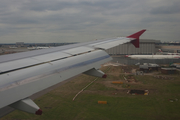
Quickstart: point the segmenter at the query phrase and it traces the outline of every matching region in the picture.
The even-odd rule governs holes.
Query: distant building
[[[16,46],[21,47],[25,46],[24,45],[24,42],[16,42]]]
[[[157,45],[155,44],[160,42],[160,40],[156,40],[144,39],[140,39],[140,46],[139,48],[135,48],[133,44],[129,43],[128,43],[121,45],[118,46],[107,50],[107,54],[108,53],[111,55],[122,55],[137,54],[144,54],[148,55],[149,54],[156,53],[158,50],[158,46],[155,46]]]
[[[161,73],[164,74],[176,74],[177,71],[176,68],[161,68]]]

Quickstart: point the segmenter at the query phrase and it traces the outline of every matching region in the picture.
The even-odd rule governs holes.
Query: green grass
[[[68,120],[75,119],[79,120],[80,119],[92,120],[93,119],[103,120],[130,119],[137,120],[144,119],[148,120],[157,119],[163,118],[161,119],[173,119],[180,118],[179,113],[179,106],[178,102],[171,103],[163,98],[155,98],[151,96],[139,96],[117,97],[111,97],[99,95],[87,94],[82,94],[77,100],[73,102],[70,98],[65,98],[59,97],[58,101],[54,102],[50,104],[46,103],[47,104],[41,104],[41,103],[46,101],[47,100],[39,102],[39,106],[46,106],[48,105],[52,107],[51,109],[45,109],[44,107],[44,112],[42,116],[37,116],[29,114],[19,111],[14,112],[12,116],[6,117],[8,119],[35,119],[39,120],[41,119],[45,120],[54,119],[54,120],[59,119]],[[99,100],[103,100],[108,101],[108,104],[106,105],[97,104],[98,99]]]
[[[176,78],[173,80],[165,80],[157,79],[151,76],[136,76],[138,83],[136,84],[130,84],[130,88],[123,88],[123,84],[118,86],[120,89],[118,90],[110,86],[103,84],[103,81],[111,81],[112,78],[117,78],[110,75],[107,79],[99,79],[94,83],[90,86],[83,92],[73,101],[72,100],[76,93],[80,91],[83,88],[89,83],[95,79],[95,77],[90,77],[86,75],[81,75],[71,81],[48,93],[35,100],[35,103],[43,110],[43,114],[41,116],[37,116],[33,114],[29,114],[21,111],[16,110],[8,115],[0,119],[1,120],[51,120],[112,120],[158,120],[160,119],[165,120],[180,119],[179,109],[180,107],[180,82],[179,75],[175,75]],[[148,96],[140,95],[135,95],[135,96],[127,94],[126,93],[128,89],[148,89],[150,92]],[[99,99],[101,101],[107,101],[108,104],[98,104]],[[169,103],[169,99],[178,99],[178,101],[170,102]],[[110,68],[108,72],[112,72]],[[111,93],[118,93],[115,95]]]

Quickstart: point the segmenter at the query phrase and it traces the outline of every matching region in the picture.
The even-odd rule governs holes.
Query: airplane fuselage
[[[133,59],[179,59],[180,57],[179,55],[127,55],[125,56]]]

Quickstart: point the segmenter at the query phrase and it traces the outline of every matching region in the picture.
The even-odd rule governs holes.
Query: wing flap
[[[39,64],[46,62],[51,62],[51,61],[60,59],[71,56],[71,55],[65,53],[59,52],[54,52],[56,53],[51,53],[43,55],[31,57],[29,58],[21,59],[13,61],[2,63],[0,65],[0,73],[3,73],[8,71],[12,71],[17,69],[26,68],[24,67],[29,67]]]
[[[22,59],[9,62],[3,63],[0,64],[0,73],[4,73],[2,72],[9,71],[15,69],[22,68],[23,67],[32,65],[37,64],[40,62],[34,59],[28,58],[24,58],[26,59]]]
[[[69,49],[62,52],[67,53],[72,55],[75,55],[87,52],[94,50],[95,49],[85,46],[87,47],[83,46],[81,47],[80,47]]]
[[[60,59],[71,56],[71,55],[61,52],[53,52],[55,53],[51,53],[38,56],[32,57],[32,59],[35,59],[42,62],[49,62],[55,60]]]

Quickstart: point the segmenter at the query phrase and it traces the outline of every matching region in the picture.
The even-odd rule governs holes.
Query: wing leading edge
[[[81,43],[76,45],[72,45],[64,47],[52,48],[49,50],[37,50],[36,53],[32,52],[26,52],[26,54],[22,53],[17,54],[19,56],[14,59],[9,59],[12,57],[16,55],[15,54],[4,56],[4,59],[0,63],[0,108],[7,106],[13,107],[13,108],[22,110],[30,113],[34,113],[38,115],[42,114],[42,112],[38,106],[28,97],[38,92],[46,89],[60,82],[82,73],[89,75],[105,78],[107,77],[103,72],[99,70],[101,64],[104,64],[112,59],[104,50],[129,42],[131,42],[135,47],[139,47],[139,36],[146,30],[142,30],[130,36],[106,40],[101,40],[85,43]],[[5,57],[9,61],[5,62]]]

